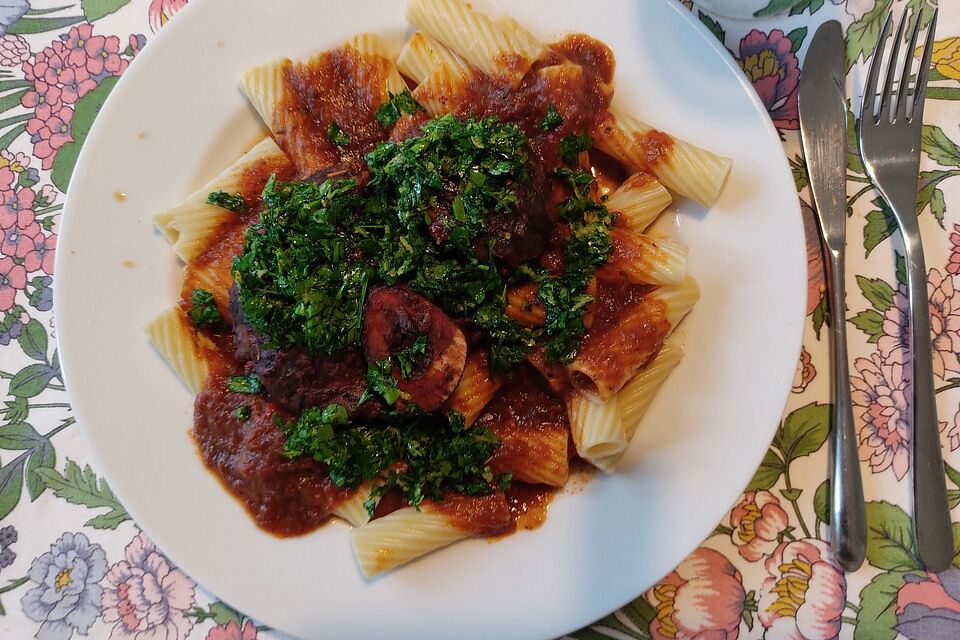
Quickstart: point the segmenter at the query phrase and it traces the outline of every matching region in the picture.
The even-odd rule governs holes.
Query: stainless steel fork
[[[918,10],[910,35],[909,46],[900,65],[900,54],[908,19],[905,11],[895,35],[882,91],[877,89],[886,45],[892,26],[892,13],[886,20],[873,58],[861,107],[859,142],[862,156],[869,176],[892,210],[904,239],[910,324],[909,336],[912,353],[913,422],[914,516],[915,536],[918,554],[929,571],[942,571],[949,566],[953,557],[953,544],[936,410],[926,271],[916,207],[918,185],[922,116],[937,17],[935,9],[927,31],[921,63],[913,82],[912,65],[923,13]]]

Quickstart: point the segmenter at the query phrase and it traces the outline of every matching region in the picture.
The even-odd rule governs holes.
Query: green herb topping
[[[414,115],[417,111],[424,111],[423,107],[415,101],[409,90],[405,89],[397,94],[390,92],[388,100],[378,108],[374,116],[383,127],[392,127],[404,112],[409,115]]]
[[[350,259],[357,249],[358,238],[350,234],[361,203],[354,180],[329,180],[321,184],[309,182],[279,183],[272,176],[263,192],[264,209],[260,221],[248,230],[243,253],[234,260],[233,271],[244,313],[252,326],[270,338],[271,344],[283,348],[304,345],[313,353],[330,353],[359,343],[363,301],[374,268],[364,261]]]
[[[465,430],[462,414],[452,413],[448,416],[423,415],[401,420],[395,414],[376,426],[351,424],[343,407],[332,403],[324,408],[309,408],[296,421],[280,421],[287,435],[285,455],[291,458],[307,455],[327,465],[330,477],[338,487],[356,487],[362,482],[379,476],[385,479],[365,505],[372,514],[376,499],[394,487],[400,490],[413,507],[419,506],[424,498],[442,500],[444,490],[475,496],[488,494],[496,488],[507,488],[510,477],[494,474],[486,462],[499,444],[499,439],[487,429],[475,426]]]
[[[592,298],[586,291],[594,272],[609,256],[611,216],[604,205],[591,199],[592,174],[572,168],[555,170],[573,194],[559,205],[559,215],[570,231],[564,243],[564,270],[557,276],[539,267],[523,266],[512,275],[495,262],[496,237],[489,230],[491,215],[519,215],[533,185],[527,140],[519,126],[490,118],[461,120],[449,115],[423,123],[420,135],[396,142],[381,143],[365,157],[370,177],[362,192],[353,179],[286,183],[271,177],[264,189],[261,218],[247,230],[243,253],[233,261],[233,274],[246,320],[276,348],[305,347],[311,354],[327,354],[360,345],[362,316],[368,290],[375,285],[402,285],[426,297],[453,317],[465,317],[483,333],[492,371],[508,376],[534,347],[543,346],[550,361],[571,362],[585,331],[583,315]],[[441,500],[444,490],[479,496],[509,485],[510,476],[493,474],[487,462],[500,442],[490,431],[477,426],[466,429],[462,415],[425,414],[408,401],[402,412],[392,406],[408,397],[397,385],[424,365],[430,355],[426,336],[420,336],[390,358],[369,365],[361,403],[377,395],[391,407],[374,418],[355,422],[341,405],[309,408],[296,420],[275,419],[286,434],[285,456],[309,456],[325,464],[336,485],[354,487],[375,476],[382,481],[367,506],[372,510],[376,497],[395,487],[415,506],[425,498]],[[505,315],[507,286],[531,280],[539,284],[538,295],[547,309],[544,328],[525,328]],[[407,91],[392,96],[378,111],[379,121],[388,127],[403,113],[414,113],[420,108]],[[593,144],[588,135],[570,133],[561,141],[559,155],[574,168],[580,152]],[[227,388],[237,393],[262,393],[263,387],[256,375],[230,377]],[[542,122],[545,129],[561,126],[562,119],[553,107]],[[342,131],[329,130],[334,145]],[[241,406],[237,419],[250,419]]]
[[[250,405],[240,405],[234,412],[234,416],[242,423],[246,422],[250,419],[252,411]]]
[[[465,121],[448,115],[425,123],[422,135],[395,143],[382,143],[366,157],[372,179],[361,197],[353,180],[329,180],[323,183],[281,183],[271,178],[263,192],[264,209],[260,221],[248,230],[243,254],[234,261],[233,272],[246,319],[277,347],[305,346],[313,353],[331,353],[359,343],[363,305],[369,285],[380,282],[392,285],[401,280],[452,315],[468,315],[490,335],[491,363],[497,372],[508,373],[536,343],[533,334],[506,316],[505,283],[492,259],[493,241],[487,241],[487,255],[480,259],[474,245],[483,239],[490,213],[514,211],[521,203],[519,189],[530,182],[526,139],[518,127],[491,119]]]
[[[208,194],[207,203],[208,204],[220,207],[236,213],[244,212],[248,209],[246,202],[242,195],[238,193],[232,194],[222,191],[218,191]]]
[[[564,243],[564,269],[559,276],[551,276],[544,270],[523,270],[526,275],[540,284],[536,294],[546,307],[545,331],[548,337],[545,347],[545,356],[550,361],[568,364],[575,358],[583,335],[586,330],[582,317],[593,298],[586,291],[595,270],[606,262],[612,247],[610,236],[612,218],[604,205],[593,200],[588,193],[594,179],[590,172],[557,169],[556,174],[567,183],[573,194],[560,205],[561,219],[568,223],[571,232]]]
[[[579,163],[579,154],[590,149],[594,142],[587,132],[580,134],[569,132],[561,141],[559,145],[558,152],[559,157],[570,167],[576,167]]]
[[[224,320],[217,306],[215,299],[211,293],[201,288],[195,288],[191,295],[191,307],[187,314],[192,323],[198,328],[212,328],[223,324]]]
[[[263,385],[256,374],[250,374],[248,375],[241,375],[228,377],[226,385],[228,390],[232,392],[244,394],[259,394],[263,392]]]
[[[408,347],[395,354],[402,378],[408,378],[414,370],[422,364],[427,350],[427,343],[426,336],[421,335]]]
[[[327,132],[327,139],[330,143],[340,147],[346,147],[350,142],[350,137],[347,133],[343,132],[336,122],[331,122],[328,127]]]
[[[398,399],[405,399],[409,396],[397,388],[397,380],[393,377],[391,360],[388,358],[369,365],[366,375],[367,389],[361,399],[361,404],[371,393],[375,393],[380,396],[390,405],[394,404]]]
[[[551,104],[548,109],[541,123],[541,128],[547,131],[559,128],[563,123],[563,118],[557,110],[555,105]]]

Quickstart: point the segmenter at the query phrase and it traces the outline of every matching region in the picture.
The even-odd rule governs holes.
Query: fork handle
[[[912,355],[913,417],[914,525],[918,555],[928,570],[938,572],[947,569],[953,560],[954,552],[952,529],[948,504],[937,414],[932,361],[932,344],[926,269],[918,234],[904,234],[910,325],[910,340]]]
[[[866,550],[866,517],[857,441],[854,427],[846,337],[846,322],[844,253],[825,247],[830,314],[832,378],[834,407],[832,416],[833,436],[833,461],[831,479],[831,538],[836,559],[846,571],[855,571],[863,564]]]

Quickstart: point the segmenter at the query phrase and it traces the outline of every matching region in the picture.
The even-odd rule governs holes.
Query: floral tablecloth
[[[807,234],[809,277],[806,331],[791,397],[775,440],[746,492],[700,548],[654,587],[625,608],[570,636],[578,638],[825,640],[829,638],[947,640],[960,639],[960,567],[933,576],[922,569],[912,547],[909,500],[911,436],[904,365],[906,350],[904,272],[893,216],[869,184],[857,154],[848,155],[850,276],[847,322],[854,360],[852,380],[869,521],[867,564],[847,576],[836,567],[826,540],[829,388],[822,265],[798,135],[797,90],[802,58],[819,23],[839,18],[846,31],[850,89],[858,89],[886,13],[929,9],[936,0],[703,0],[722,15],[747,15],[749,20],[720,19],[685,0],[684,4],[720,39],[750,79],[780,131],[802,203]],[[98,473],[68,404],[59,367],[52,310],[53,267],[60,211],[75,160],[100,106],[133,59],[187,0],[1,0],[0,13],[0,395],[0,639],[65,640],[82,636],[120,640],[250,640],[282,637],[205,592],[141,532]],[[939,410],[951,507],[960,501],[960,196],[960,2],[943,0],[923,131],[921,187],[918,206],[927,258]]]

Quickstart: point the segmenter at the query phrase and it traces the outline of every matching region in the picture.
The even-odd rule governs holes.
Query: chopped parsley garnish
[[[536,294],[546,307],[545,331],[548,337],[545,347],[545,355],[549,361],[569,364],[576,356],[582,337],[586,330],[582,317],[593,298],[586,291],[595,270],[606,262],[612,247],[610,236],[611,217],[605,206],[590,197],[589,190],[594,178],[589,172],[558,169],[557,175],[566,181],[573,194],[560,205],[560,217],[569,224],[570,233],[564,243],[564,271],[558,276],[552,276],[543,271],[526,270],[540,285]]]
[[[350,142],[350,137],[348,134],[341,130],[340,126],[335,122],[331,122],[328,127],[327,132],[327,139],[330,143],[340,147],[346,147]]]
[[[488,243],[486,260],[478,258],[476,246],[492,212],[510,212],[522,205],[522,189],[530,184],[526,138],[516,124],[498,122],[492,118],[459,120],[449,115],[424,123],[422,135],[395,143],[381,144],[366,157],[371,171],[370,185],[378,195],[374,208],[394,208],[401,224],[388,230],[381,255],[380,275],[388,284],[408,274],[413,276],[408,285],[452,315],[467,315],[491,337],[491,364],[498,373],[507,373],[523,359],[534,343],[531,333],[506,316],[505,283],[492,259],[493,245]],[[427,224],[434,233],[438,228],[446,239],[440,246],[423,236]]]
[[[330,479],[339,487],[355,487],[364,481],[379,477],[383,479],[365,506],[371,514],[377,498],[393,488],[399,489],[412,506],[418,507],[424,498],[442,501],[444,489],[472,496],[486,495],[509,485],[510,478],[493,473],[487,462],[500,441],[489,429],[475,426],[465,430],[462,414],[452,413],[448,416],[422,415],[401,420],[396,414],[386,416],[381,424],[352,424],[343,406],[332,404],[322,408],[308,408],[298,419],[279,423],[287,435],[284,454],[291,459],[305,454],[327,465]]]
[[[368,365],[368,369],[366,375],[367,389],[364,394],[368,396],[371,392],[380,395],[390,406],[398,400],[409,396],[397,388],[397,380],[393,377],[391,360],[388,358],[381,361]],[[362,400],[366,400],[365,396]]]
[[[593,144],[593,140],[586,131],[581,134],[570,132],[560,141],[558,152],[559,157],[570,167],[576,167],[579,163],[579,154],[590,149]]]
[[[192,308],[186,313],[195,327],[202,328],[209,328],[218,326],[223,324],[223,318],[218,308],[214,297],[210,292],[200,288],[195,288],[192,293],[190,299]]]
[[[281,348],[304,345],[313,353],[331,353],[359,343],[363,303],[374,268],[365,261],[355,259],[361,238],[352,231],[362,203],[353,180],[328,180],[321,184],[311,182],[281,183],[271,177],[263,192],[264,207],[260,221],[248,229],[243,253],[234,260],[233,272],[244,313],[252,326],[269,337],[271,344]]]
[[[234,411],[234,415],[240,422],[245,423],[250,419],[252,411],[250,405],[241,405]]]
[[[389,92],[389,99],[379,107],[374,116],[383,127],[392,127],[403,114],[413,115],[418,111],[424,111],[424,109],[412,96],[409,90],[406,89],[396,94]]]
[[[259,394],[263,392],[263,386],[259,378],[256,374],[250,374],[228,377],[226,385],[228,390],[232,392],[251,395],[254,394]]]
[[[208,194],[207,203],[208,204],[220,207],[236,213],[244,212],[248,209],[246,202],[242,195],[238,193],[232,194],[222,191],[218,191]]]
[[[596,269],[610,253],[610,213],[590,197],[591,174],[574,169],[558,169],[555,174],[566,182],[573,195],[559,205],[559,215],[571,231],[564,242],[564,269],[559,275],[525,265],[512,277],[497,260],[497,237],[491,229],[491,216],[516,216],[529,204],[534,182],[526,137],[518,126],[491,118],[461,120],[449,115],[425,122],[419,135],[401,141],[381,143],[365,157],[370,178],[361,191],[353,179],[330,179],[322,183],[267,181],[260,219],[247,229],[243,253],[234,260],[232,271],[245,317],[273,348],[305,348],[312,354],[331,354],[360,345],[363,310],[370,287],[403,285],[427,298],[453,317],[466,318],[481,332],[493,373],[509,375],[534,347],[542,344],[550,361],[570,362],[575,356],[585,329],[582,316],[592,299],[586,290]],[[309,456],[326,465],[331,479],[339,486],[355,487],[373,477],[382,480],[367,506],[389,489],[399,489],[414,506],[426,498],[440,500],[446,491],[478,496],[509,486],[510,476],[493,474],[487,462],[500,442],[490,431],[476,426],[467,429],[459,413],[445,417],[421,412],[397,385],[429,361],[429,342],[421,334],[390,358],[368,365],[361,402],[381,396],[390,408],[354,424],[343,406],[313,407],[294,420],[274,419],[286,434],[285,456]],[[539,282],[538,295],[546,309],[545,327],[531,330],[506,316],[506,288],[524,277]],[[392,96],[378,111],[377,118],[387,127],[403,114],[421,109],[407,91]],[[573,167],[592,142],[587,134],[571,134],[562,139],[559,154]],[[227,387],[237,393],[263,393],[263,387],[256,375],[230,377]],[[544,128],[561,126],[562,118],[553,106],[544,119]],[[346,144],[335,122],[327,131],[333,144]],[[249,420],[249,408],[239,407],[236,418]],[[406,400],[402,411],[392,406]]]
[[[421,335],[408,347],[395,354],[402,378],[409,378],[413,371],[422,364],[427,350],[427,343],[426,336]]]
[[[564,119],[556,109],[555,105],[551,104],[548,109],[541,123],[541,129],[548,131],[559,128],[563,123]]]

